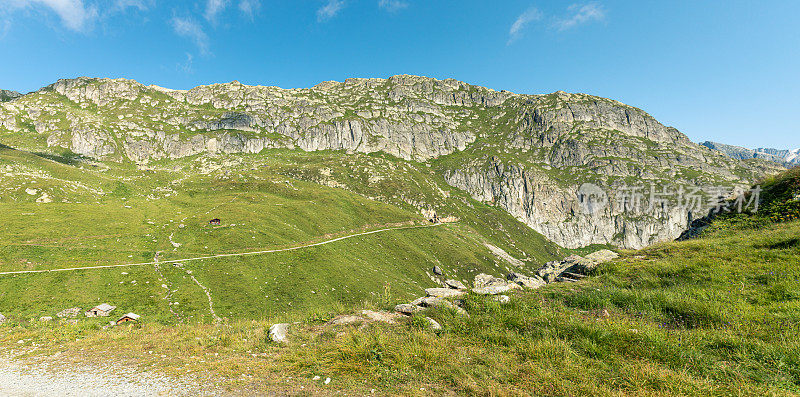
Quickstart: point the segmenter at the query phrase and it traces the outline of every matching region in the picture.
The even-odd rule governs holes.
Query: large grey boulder
[[[419,306],[414,304],[399,304],[394,307],[395,312],[397,312],[406,315],[411,315],[423,309]]]
[[[280,323],[272,325],[269,329],[269,335],[272,340],[277,343],[286,343],[290,324],[288,323]]]
[[[562,273],[568,269],[572,272],[575,272],[585,274],[596,266],[596,263],[577,255],[572,255],[561,261],[553,261],[546,264],[537,271],[537,275],[548,283],[554,282]]]
[[[447,287],[450,288],[460,290],[466,290],[467,288],[463,283],[457,280],[449,279],[444,282]]]
[[[482,273],[475,276],[473,283],[473,288],[481,288],[493,286],[501,286],[507,284],[506,280],[483,273]]]
[[[467,312],[462,308],[457,306],[451,302],[445,299],[436,297],[426,297],[421,300],[420,306],[430,308],[442,308],[454,310],[457,314],[467,316]]]
[[[517,284],[526,288],[532,289],[536,289],[541,287],[547,284],[541,277],[537,276],[530,277],[522,275],[518,273],[512,272],[506,277],[509,281]]]
[[[6,321],[6,317],[4,315],[0,313],[0,325],[1,325]]]
[[[483,295],[495,295],[503,293],[513,289],[520,289],[521,287],[517,284],[508,282],[504,279],[481,273],[476,276],[473,283],[474,287],[473,292]]]

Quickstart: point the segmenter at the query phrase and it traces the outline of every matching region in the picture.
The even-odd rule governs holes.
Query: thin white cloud
[[[239,3],[239,10],[245,15],[252,19],[256,12],[258,12],[261,6],[260,0],[241,0]]]
[[[209,53],[209,37],[203,30],[200,24],[190,18],[173,17],[172,22],[173,28],[176,33],[193,41],[204,55]]]
[[[123,11],[128,8],[136,8],[141,11],[145,11],[149,9],[153,4],[153,0],[116,0],[112,8],[117,11]]]
[[[396,12],[403,9],[407,8],[410,4],[408,2],[401,0],[379,0],[378,4],[380,8],[382,8],[390,12]]]
[[[225,9],[228,5],[228,0],[207,0],[206,5],[205,11],[204,15],[205,19],[211,22],[216,22],[217,15]]]
[[[584,5],[576,4],[571,5],[567,10],[572,14],[565,18],[556,21],[555,25],[558,30],[567,30],[583,24],[595,21],[601,21],[605,19],[606,13],[603,7],[595,3],[582,4]]]
[[[177,70],[187,74],[189,74],[193,73],[193,55],[190,53],[186,53],[186,57],[185,62],[179,62],[176,66]]]
[[[520,15],[518,17],[512,25],[509,30],[509,38],[507,44],[510,45],[514,41],[520,37],[524,28],[531,22],[541,20],[543,16],[541,11],[533,7],[531,7],[524,12]]]
[[[9,20],[0,20],[0,40],[3,40],[8,33],[10,29],[11,24]]]
[[[329,0],[327,4],[317,10],[317,20],[320,22],[331,19],[337,15],[345,5],[345,0]]]
[[[48,8],[59,16],[64,26],[71,30],[81,32],[89,29],[93,21],[97,18],[98,14],[97,8],[93,6],[87,6],[83,0],[7,0],[7,10],[18,8],[32,8],[37,6]]]

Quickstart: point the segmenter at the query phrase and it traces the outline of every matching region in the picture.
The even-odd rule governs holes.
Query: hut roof
[[[93,308],[92,310],[97,310],[105,312],[108,312],[113,310],[117,308],[114,306],[112,306],[106,303],[103,303]]]
[[[128,313],[126,314],[119,319],[121,320],[125,318],[129,318],[133,320],[139,320],[140,318],[140,316],[134,313]]]

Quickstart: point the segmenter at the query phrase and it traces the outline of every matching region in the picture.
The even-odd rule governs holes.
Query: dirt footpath
[[[112,396],[180,396],[213,395],[213,392],[199,389],[196,385],[182,384],[163,376],[146,373],[141,373],[110,367],[95,367],[73,366],[55,369],[28,365],[0,357],[0,396],[50,397],[73,396],[89,397]]]

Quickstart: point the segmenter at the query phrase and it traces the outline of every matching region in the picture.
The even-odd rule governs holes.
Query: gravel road
[[[181,384],[166,377],[147,373],[141,373],[109,367],[100,367],[72,366],[68,369],[54,369],[28,365],[0,357],[0,396],[49,397],[77,396],[84,397],[117,396],[162,396],[209,395],[214,394],[199,389],[194,385]]]

